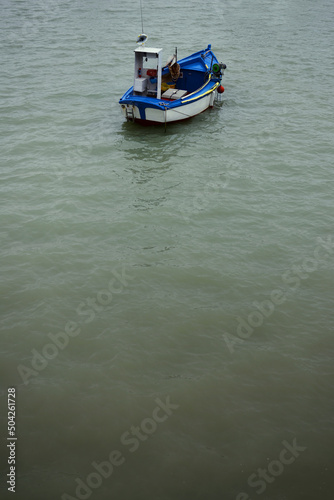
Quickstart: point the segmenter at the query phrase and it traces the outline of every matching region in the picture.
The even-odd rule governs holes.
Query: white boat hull
[[[188,119],[201,113],[207,109],[213,106],[215,91],[214,91],[200,98],[188,103],[169,109],[158,109],[150,107],[145,107],[145,119],[143,116],[143,111],[141,115],[139,108],[135,105],[130,104],[122,106],[122,111],[127,119],[131,118],[134,121],[150,124],[151,123],[159,123],[161,124],[175,122]]]

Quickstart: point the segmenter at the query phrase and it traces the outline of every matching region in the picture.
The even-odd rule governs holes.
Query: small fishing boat
[[[174,55],[168,59],[166,66],[162,66],[162,49],[145,47],[147,36],[143,34],[136,39],[139,46],[135,49],[134,83],[119,101],[124,115],[127,120],[147,125],[165,124],[185,120],[201,113],[213,105],[215,96],[224,93],[224,88],[221,84],[222,77],[226,68],[225,64],[219,63],[209,44],[206,49],[194,53],[178,61],[176,47]]]

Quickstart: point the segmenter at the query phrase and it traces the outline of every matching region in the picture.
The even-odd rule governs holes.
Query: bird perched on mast
[[[145,46],[144,45],[148,39],[148,36],[145,34],[142,34],[138,35],[136,42],[139,45]]]

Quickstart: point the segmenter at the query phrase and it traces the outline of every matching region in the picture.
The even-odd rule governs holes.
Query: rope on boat
[[[183,115],[190,118],[191,117],[195,115],[190,115],[186,113],[180,111],[176,109],[172,108],[173,111]]]
[[[180,65],[176,62],[172,65],[168,65],[170,74],[173,82],[175,83],[178,79],[180,75]]]
[[[165,112],[165,131],[166,133],[167,121],[167,106],[168,105],[164,104]]]

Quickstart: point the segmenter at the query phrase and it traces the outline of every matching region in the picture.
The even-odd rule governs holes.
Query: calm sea
[[[1,0],[1,126],[1,368],[1,497],[22,500],[332,500],[334,496],[333,407],[333,335],[334,227],[333,156],[334,0],[272,0],[180,1],[143,0],[143,23],[149,46],[162,47],[165,61],[177,45],[179,59],[211,44],[217,58],[228,66],[223,81],[225,92],[213,109],[182,124],[145,128],[124,121],[117,101],[132,84],[135,41],[141,31],[140,0]]]

